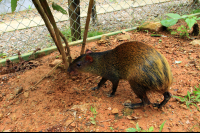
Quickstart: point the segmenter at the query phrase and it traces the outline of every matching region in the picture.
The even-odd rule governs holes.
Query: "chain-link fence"
[[[195,9],[199,9],[200,5],[197,0],[95,0],[97,18],[91,19],[89,30],[92,34],[96,34],[96,32],[105,33],[134,27],[139,25],[148,20],[161,20],[165,18],[165,13],[177,13],[181,15],[186,14],[191,14]],[[31,0],[19,0],[16,12],[11,13],[11,9],[10,5],[9,0],[2,0],[0,3],[0,55],[5,54],[6,56],[10,56],[17,55],[17,51],[20,50],[23,54],[35,50],[37,47],[42,49],[54,45],[54,43],[43,21],[34,6]],[[71,41],[71,34],[69,18],[71,17],[68,12],[68,15],[64,15],[56,11],[51,8],[51,9],[56,20],[58,27],[65,36]],[[80,0],[80,5],[76,5],[80,7],[80,25],[81,31],[80,35],[83,35],[84,29],[87,13],[88,8],[89,0]],[[54,0],[54,2],[63,7],[67,12],[69,5],[67,0]],[[51,7],[52,1],[47,1]],[[74,22],[75,24],[77,20],[75,18]],[[77,0],[72,1],[74,4]],[[94,23],[93,20],[97,20]]]

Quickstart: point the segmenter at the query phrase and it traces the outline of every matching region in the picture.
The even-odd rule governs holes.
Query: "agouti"
[[[98,89],[109,79],[112,83],[113,87],[112,88],[112,92],[109,96],[114,96],[120,79],[128,80],[134,93],[143,101],[141,103],[131,104],[124,104],[131,108],[135,108],[151,104],[146,94],[147,91],[156,91],[162,93],[164,96],[164,100],[160,104],[154,103],[153,106],[160,108],[166,104],[169,100],[171,98],[171,94],[169,92],[170,85],[172,84],[172,75],[169,64],[164,56],[153,47],[141,42],[133,41],[131,42],[127,42],[122,44],[111,50],[106,51],[102,52],[92,53],[91,51],[87,51],[86,54],[80,56],[73,61],[68,68],[68,72],[87,72],[98,75],[102,77],[101,81],[98,83],[97,87],[94,87],[93,90]]]

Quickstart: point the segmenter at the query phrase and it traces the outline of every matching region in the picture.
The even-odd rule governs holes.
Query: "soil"
[[[121,80],[118,87],[115,97],[107,97],[107,94],[111,92],[112,83],[109,80],[100,90],[92,91],[91,88],[97,85],[101,78],[101,77],[86,73],[82,73],[75,76],[69,75],[62,69],[62,65],[48,75],[34,88],[33,86],[53,68],[48,65],[60,54],[56,51],[48,55],[34,60],[41,64],[37,67],[33,67],[32,69],[0,76],[1,81],[0,86],[0,131],[65,131],[88,132],[92,131],[101,132],[103,131],[116,132],[126,131],[127,128],[135,128],[137,123],[142,129],[146,130],[153,126],[154,130],[152,131],[159,131],[161,124],[166,121],[162,131],[170,132],[189,131],[200,131],[200,113],[194,105],[191,105],[189,109],[185,104],[173,97],[170,100],[162,109],[158,109],[148,106],[137,109],[133,109],[125,108],[123,104],[126,102],[137,103],[141,101],[139,100],[131,89],[127,81]],[[170,89],[170,93],[175,96],[186,96],[188,91],[191,92],[195,90],[194,86],[199,86],[200,82],[200,45],[191,45],[189,44],[192,40],[186,37],[182,38],[176,35],[172,35],[165,31],[160,32],[158,33],[164,36],[158,37],[151,37],[152,32],[136,31],[130,31],[131,40],[136,40],[153,46],[164,55],[170,64],[173,75],[173,83]],[[112,49],[126,41],[116,41],[112,35],[109,39],[109,43],[98,45],[97,41],[86,44],[86,49],[95,49],[97,52]],[[163,99],[162,94],[150,92],[147,95],[152,103],[160,103]],[[74,58],[78,57],[82,46],[80,45],[70,47],[73,59]],[[91,112],[91,107],[96,109],[97,114]],[[191,36],[191,38],[199,39],[200,36]],[[96,117],[95,120],[91,123],[91,117]],[[173,29],[178,28],[175,26],[180,26],[180,23],[171,28]],[[194,103],[199,107],[200,107],[200,103]],[[21,95],[15,95],[21,92]],[[92,124],[96,121],[96,125]]]

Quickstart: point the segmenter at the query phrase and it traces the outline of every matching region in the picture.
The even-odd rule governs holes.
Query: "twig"
[[[102,124],[102,122],[106,122],[111,121],[111,119],[107,119],[109,120],[100,121]]]

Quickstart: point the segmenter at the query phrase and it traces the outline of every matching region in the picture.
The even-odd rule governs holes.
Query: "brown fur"
[[[138,97],[142,99],[142,103],[138,104],[132,104],[131,107],[132,108],[143,106],[150,103],[146,95],[146,91],[156,91],[164,94],[165,100],[163,101],[165,102],[155,106],[162,107],[168,101],[171,96],[172,95],[168,92],[171,84],[172,84],[172,74],[168,63],[164,56],[153,47],[137,41],[127,42],[120,45],[115,48],[115,49],[103,52],[93,53],[89,53],[81,56],[74,60],[70,65],[68,69],[69,72],[74,71],[89,72],[103,77],[98,86],[93,89],[98,89],[107,81],[105,80],[110,80],[113,84],[113,91],[110,96],[114,95],[118,85],[119,80],[122,79],[128,80],[130,84],[132,89]]]

